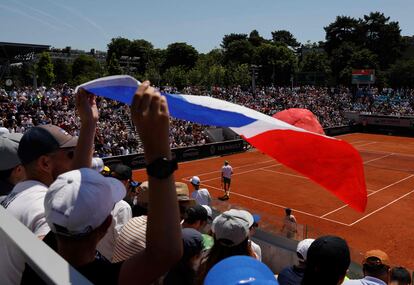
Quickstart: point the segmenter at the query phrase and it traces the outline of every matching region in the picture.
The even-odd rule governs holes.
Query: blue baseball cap
[[[251,257],[245,256],[234,256],[225,259],[216,264],[208,273],[204,281],[204,285],[232,285],[241,284],[264,285],[275,285],[279,284],[274,276],[274,273],[263,263]]]
[[[252,216],[253,216],[254,223],[256,223],[260,222],[261,218],[261,216],[257,214],[253,214]]]

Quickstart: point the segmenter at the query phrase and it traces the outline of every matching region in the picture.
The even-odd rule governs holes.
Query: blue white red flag
[[[367,201],[367,194],[364,174],[363,161],[355,148],[345,141],[307,131],[256,111],[233,103],[206,96],[202,96],[175,94],[163,94],[167,98],[170,114],[174,118],[185,120],[200,124],[230,128],[253,146],[288,167],[304,175],[331,192],[351,207],[361,212],[365,210]],[[132,98],[140,82],[129,76],[120,75],[101,78],[88,82],[77,87],[82,88],[93,94],[122,102],[128,104],[132,103]]]

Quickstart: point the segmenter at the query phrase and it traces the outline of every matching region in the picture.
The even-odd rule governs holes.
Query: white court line
[[[356,147],[360,147],[374,144],[379,143],[377,142],[368,142],[370,143],[366,143],[361,145],[354,146]]]
[[[260,168],[256,168],[251,170],[240,172],[238,172],[234,174],[232,174],[232,177],[235,176],[243,174],[252,172],[260,170]],[[220,177],[216,177],[214,178],[208,179],[204,179],[201,181],[205,182],[209,181],[218,180],[222,178]],[[271,167],[281,165],[281,164],[277,163],[279,164],[275,164],[267,167]],[[184,179],[188,178],[186,177],[184,178],[182,179]]]
[[[371,193],[367,195],[368,197],[384,190],[395,185],[408,179],[414,176],[414,175],[410,175],[406,177],[393,183],[382,188]],[[321,216],[321,218],[325,217],[344,208],[348,206],[347,204],[346,204],[342,206]]]
[[[242,197],[252,200],[260,202],[266,204],[276,207],[284,209],[288,207],[282,205],[276,204],[266,201],[249,196],[241,194],[231,191],[231,195],[241,196]],[[294,212],[297,212],[302,214],[305,215],[325,220],[342,225],[347,226],[349,225],[338,221],[326,218],[322,218],[316,215],[312,214],[306,212],[291,208]],[[200,183],[200,184],[210,188],[216,189],[222,191],[224,190],[204,183]]]
[[[265,169],[268,168],[268,167],[264,168],[260,168],[260,170],[262,170],[275,173],[283,175],[295,177],[303,179],[307,179],[308,180],[309,178],[302,176],[288,173],[284,172],[277,171],[268,169]],[[272,166],[268,166],[270,167]]]
[[[378,160],[394,155],[394,153],[391,153],[380,157],[369,160],[364,162],[363,164],[365,164]]]
[[[263,162],[258,162],[250,164],[246,164],[241,166],[234,167],[233,169],[238,169],[255,165],[262,164],[270,162],[274,162],[277,160],[271,159],[270,160],[262,161]],[[221,173],[221,171],[219,170],[217,171],[212,171],[199,174],[196,176],[202,176],[214,173]],[[193,176],[187,176],[189,177],[184,177],[188,179],[192,177]]]
[[[410,154],[395,152],[378,151],[374,151],[367,149],[356,149],[359,151],[363,151],[368,153],[379,154],[391,154],[391,153],[395,155],[397,155],[409,157],[414,157],[414,154]]]
[[[363,217],[357,220],[350,224],[348,225],[351,226],[352,226],[361,221],[376,213],[400,200],[413,193],[414,193],[414,190],[411,191],[400,197],[379,208]]]

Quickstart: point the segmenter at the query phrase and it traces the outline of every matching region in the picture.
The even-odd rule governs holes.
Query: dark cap
[[[185,221],[191,224],[195,223],[197,221],[207,221],[208,217],[208,213],[206,209],[202,206],[200,205],[196,205],[186,209]]]
[[[306,271],[304,277],[305,284],[330,284],[328,283],[323,283],[322,280],[326,281],[330,279],[331,284],[337,283],[341,277],[345,276],[346,271],[350,264],[350,253],[349,248],[345,240],[336,236],[322,236],[311,243],[307,252],[307,261]],[[321,282],[316,283],[316,280],[320,280]]]
[[[22,134],[14,133],[12,134],[6,134],[0,135],[0,171],[12,169],[18,165],[21,164],[17,153],[19,143],[22,137]]]
[[[196,230],[192,228],[186,228],[182,229],[182,237],[183,243],[184,257],[186,258],[190,258],[198,254],[202,251],[203,247],[203,239],[201,233]]]
[[[111,176],[120,180],[127,180],[132,179],[132,169],[129,167],[123,164],[118,164],[114,166],[112,170]]]
[[[32,128],[25,133],[21,139],[19,145],[18,151],[18,155],[22,163],[23,164],[27,164],[35,160],[41,156],[46,154],[51,153],[61,148],[69,148],[76,147],[78,139],[68,133],[63,129],[57,126],[53,125],[43,125]]]

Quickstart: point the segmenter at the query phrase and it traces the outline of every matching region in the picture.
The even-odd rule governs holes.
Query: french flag
[[[230,128],[253,146],[288,167],[304,175],[319,184],[356,210],[361,212],[365,210],[367,202],[367,194],[364,174],[363,161],[355,148],[345,141],[338,139],[310,132],[248,108],[232,103],[206,96],[201,96],[174,94],[165,94],[168,103],[170,115],[175,118],[189,121],[200,124]],[[93,94],[122,102],[129,105],[140,82],[130,76],[120,75],[101,78],[88,82],[77,87],[76,92],[80,87]]]

